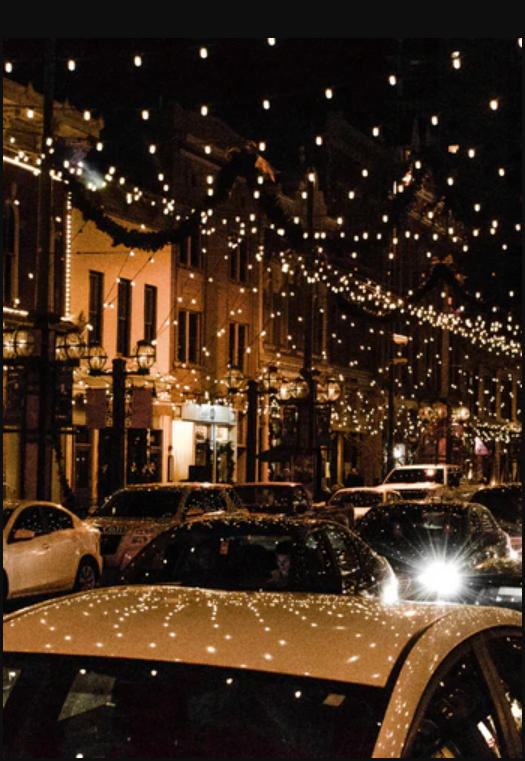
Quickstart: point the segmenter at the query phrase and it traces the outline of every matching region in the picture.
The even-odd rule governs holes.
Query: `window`
[[[11,304],[17,296],[16,279],[16,260],[17,238],[17,222],[15,209],[11,203],[7,202],[4,206],[3,221],[3,301],[4,305]]]
[[[117,353],[123,356],[129,356],[130,352],[131,326],[132,304],[132,283],[128,280],[120,279],[118,286],[118,312],[117,335]]]
[[[89,322],[91,329],[88,334],[89,342],[103,344],[103,318],[104,296],[104,273],[90,270],[89,277]]]
[[[509,758],[503,746],[499,722],[490,691],[477,660],[469,650],[465,649],[448,661],[437,675],[423,699],[421,715],[417,716],[414,735],[405,758],[445,758],[449,757],[486,758]]]
[[[199,365],[201,356],[202,313],[181,310],[179,313],[179,322],[178,326],[179,330],[178,341],[178,361],[186,364]]]
[[[200,235],[198,230],[185,238],[183,240],[180,244],[180,250],[179,259],[181,265],[193,268],[200,269],[203,267],[203,256],[200,239]]]
[[[248,263],[249,259],[248,254],[248,246],[247,241],[244,240],[231,250],[230,257],[230,279],[247,284],[248,278]]]
[[[495,663],[496,667],[510,715],[520,741],[522,740],[522,639],[510,636],[493,638],[489,643],[490,654]]]
[[[155,286],[147,285],[146,284],[144,294],[144,339],[151,343],[157,339],[157,320],[158,298],[158,290]]]
[[[245,357],[247,345],[248,327],[245,325],[237,323],[230,323],[229,338],[229,363],[230,367],[235,367],[242,371],[245,369]]]
[[[44,507],[43,510],[48,529],[50,533],[72,529],[73,529],[73,521],[70,515],[60,510],[57,510],[53,508],[48,508]]]
[[[11,537],[17,530],[24,530],[33,531],[36,536],[41,536],[46,533],[41,514],[40,508],[36,506],[25,508],[15,522]]]

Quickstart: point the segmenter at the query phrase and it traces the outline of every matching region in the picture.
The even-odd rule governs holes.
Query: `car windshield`
[[[296,508],[302,506],[307,507],[308,502],[306,496],[298,489],[284,485],[273,484],[269,485],[236,485],[235,489],[245,507],[250,510],[255,511],[260,508],[264,508],[265,512],[273,512],[277,513],[286,512],[295,512]]]
[[[387,691],[377,688],[304,677],[249,671],[239,667],[225,668],[157,662],[47,655],[14,655],[3,652],[3,758],[18,758],[329,758],[360,758],[371,757],[385,711]]]
[[[168,490],[122,491],[113,495],[99,507],[92,511],[91,515],[96,517],[161,518],[177,514],[180,505],[183,492],[182,488],[175,488]]]
[[[13,509],[5,508],[3,510],[3,528],[5,529],[6,526],[8,522],[14,511]]]
[[[392,471],[386,479],[384,483],[431,483],[444,484],[444,470],[441,468],[429,468],[422,467],[420,468],[402,468]]]
[[[365,541],[373,543],[377,542],[385,544],[394,543],[398,545],[405,543],[413,545],[431,542],[447,542],[447,544],[461,544],[465,541],[466,520],[464,511],[451,505],[437,505],[433,503],[428,504],[398,505],[391,506],[386,509],[374,509],[368,512],[360,521],[359,534]]]
[[[364,507],[380,505],[383,501],[383,495],[380,493],[361,491],[356,491],[354,492],[343,492],[334,494],[327,503],[329,507],[338,506],[349,506]]]

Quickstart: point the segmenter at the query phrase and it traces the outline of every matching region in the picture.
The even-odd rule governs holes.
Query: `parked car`
[[[404,604],[385,606],[376,601],[332,596],[228,592],[150,585],[99,590],[3,618],[3,758],[448,758],[522,758],[522,615],[509,609]]]
[[[431,496],[433,491],[438,491],[443,487],[457,487],[462,483],[463,475],[461,467],[454,465],[440,463],[438,464],[420,464],[400,466],[393,468],[383,481],[383,485],[400,492],[405,500],[421,500]]]
[[[313,505],[312,498],[305,486],[299,482],[292,482],[265,481],[261,482],[253,482],[235,485],[235,489],[246,509],[252,512],[263,512],[272,514],[293,515],[301,515],[312,509]]]
[[[193,519],[158,536],[133,559],[120,575],[120,582],[124,584],[156,583],[165,582],[218,589],[264,591],[280,588],[295,592],[316,592],[373,596],[392,601],[397,600],[397,579],[389,564],[354,533],[328,520],[256,515],[224,515]],[[279,554],[288,555],[290,566],[288,577],[280,583],[277,573]]]
[[[389,560],[399,579],[401,596],[418,600],[444,600],[463,601],[465,577],[474,568],[489,560],[510,558],[512,551],[508,534],[500,528],[489,509],[473,503],[455,502],[404,502],[397,505],[373,507],[356,526],[356,532],[379,553]]]
[[[481,487],[471,496],[470,501],[484,505],[489,508],[501,527],[510,535],[513,549],[520,555],[522,554],[522,483],[509,483],[500,485]]]
[[[484,561],[465,572],[463,580],[463,588],[460,600],[469,604],[510,607],[522,612],[522,558],[497,558]]]
[[[129,485],[112,494],[102,505],[91,510],[86,521],[100,530],[102,534],[102,551],[105,568],[123,568],[152,538],[172,525],[180,524],[189,517],[213,513],[231,513],[243,508],[236,492],[230,484],[222,484],[191,482],[141,484]]]
[[[98,530],[88,525],[67,509],[59,504],[43,501],[22,500],[3,502],[3,601],[60,592],[82,591],[96,587],[102,570],[102,558],[100,548],[101,535]]]
[[[363,517],[372,506],[394,504],[404,500],[399,491],[381,486],[374,487],[346,487],[338,489],[329,499],[324,508],[321,509],[323,516],[328,517],[332,514],[338,515],[341,511],[348,516],[348,520],[351,521],[353,516],[353,523]]]

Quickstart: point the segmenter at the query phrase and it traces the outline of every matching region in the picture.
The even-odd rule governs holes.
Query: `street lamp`
[[[78,329],[67,322],[45,324],[44,328],[37,324],[19,326],[3,331],[3,360],[8,372],[6,393],[4,403],[4,427],[8,427],[11,433],[18,433],[19,496],[47,500],[51,499],[53,486],[52,453],[54,449],[61,485],[66,498],[70,491],[65,472],[60,433],[72,425],[72,369],[77,366],[85,351],[85,343]]]
[[[407,345],[409,341],[409,337],[396,333],[392,333],[391,340],[388,365],[388,408],[386,445],[387,455],[387,473],[391,471],[395,464],[395,397],[396,369],[397,365],[408,364],[408,358],[401,356],[396,347],[403,347]]]
[[[137,375],[149,375],[150,371],[156,360],[156,350],[154,345],[141,339],[137,344],[132,356],[135,362],[136,367],[128,370],[126,358],[117,357],[112,360],[112,370],[105,370],[108,359],[107,353],[100,344],[94,343],[89,346],[87,357],[90,375],[95,377],[108,376],[112,379],[113,401],[113,410],[111,432],[112,442],[109,473],[110,487],[110,492],[114,492],[125,484],[126,440],[126,380],[128,376]]]

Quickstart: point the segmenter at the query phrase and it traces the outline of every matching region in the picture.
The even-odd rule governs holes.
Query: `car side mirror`
[[[36,536],[36,532],[28,529],[19,529],[14,532],[13,537],[14,542],[24,542],[33,540]]]

